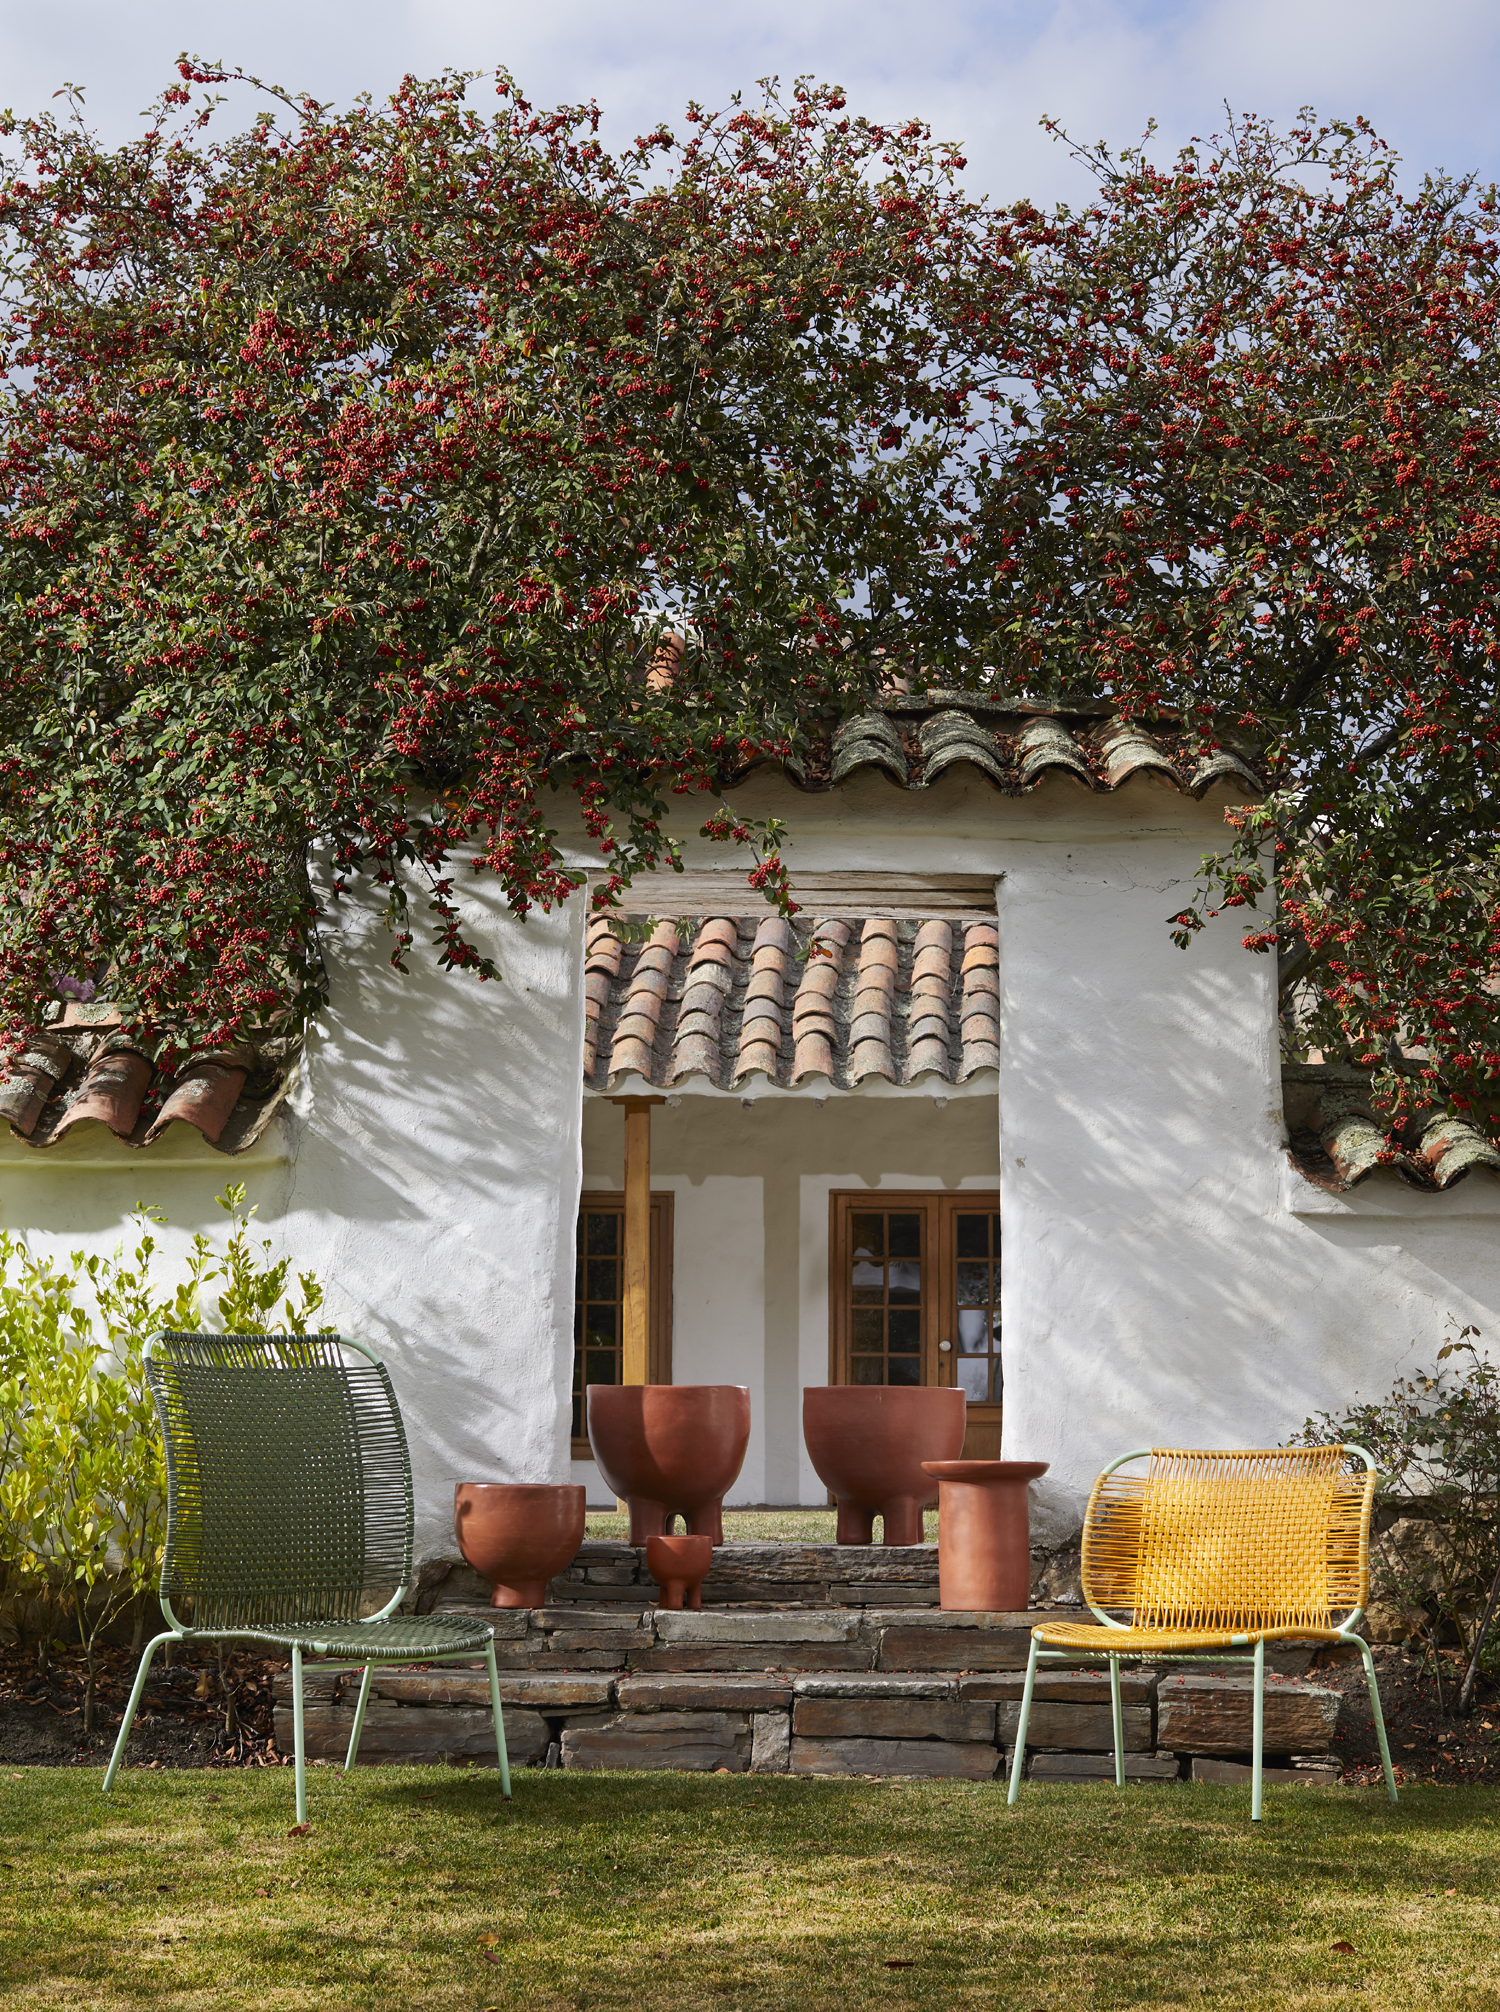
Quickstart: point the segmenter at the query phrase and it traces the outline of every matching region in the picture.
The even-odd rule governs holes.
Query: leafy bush
[[[42,1659],[63,1626],[74,1630],[87,1658],[84,1732],[94,1731],[96,1650],[106,1632],[133,1603],[139,1644],[150,1588],[159,1568],[165,1532],[165,1472],[157,1415],[144,1373],[144,1344],[162,1329],[303,1333],[322,1302],[322,1288],[311,1273],[299,1276],[297,1296],[286,1290],[289,1260],[272,1261],[270,1242],[251,1243],[243,1184],[216,1198],[231,1220],[223,1254],[200,1232],[192,1242],[185,1275],[163,1289],[152,1278],[161,1254],[152,1230],[162,1217],[144,1208],[135,1214],[136,1242],[128,1258],[123,1243],[108,1258],[74,1252],[66,1263],[32,1255],[22,1239],[0,1231],[0,1597],[10,1606],[22,1633],[34,1633]]]
[[[1298,1439],[1303,1443],[1353,1442],[1366,1447],[1379,1465],[1383,1505],[1397,1514],[1379,1517],[1374,1547],[1385,1584],[1424,1635],[1442,1680],[1437,1648],[1456,1641],[1467,1661],[1457,1701],[1460,1712],[1469,1712],[1500,1597],[1500,1369],[1478,1352],[1479,1330],[1466,1326],[1440,1350],[1433,1370],[1398,1380],[1386,1399],[1308,1418]]]

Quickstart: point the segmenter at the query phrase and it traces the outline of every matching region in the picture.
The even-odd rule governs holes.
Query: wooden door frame
[[[855,1212],[895,1210],[923,1213],[923,1264],[937,1263],[936,1291],[923,1293],[922,1383],[953,1388],[957,1382],[956,1216],[961,1213],[999,1214],[999,1190],[924,1189],[920,1190],[842,1189],[829,1192],[829,1382],[848,1383],[850,1362],[848,1281],[850,1218]],[[1003,1407],[987,1402],[968,1406],[972,1424],[997,1426]],[[954,1344],[945,1354],[938,1345],[944,1338]]]
[[[648,1380],[654,1383],[670,1383],[672,1379],[674,1193],[652,1189],[650,1200],[651,1247],[650,1328]],[[590,1209],[618,1211],[623,1225],[625,1198],[623,1189],[581,1191],[578,1206],[579,1218]],[[571,1459],[592,1461],[593,1453],[586,1436],[571,1439]],[[570,1361],[570,1404],[573,1385]],[[576,1221],[575,1217],[575,1275],[576,1279]]]

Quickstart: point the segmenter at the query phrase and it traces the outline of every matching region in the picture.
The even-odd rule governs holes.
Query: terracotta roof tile
[[[1200,755],[1196,737],[1174,717],[1153,718],[1149,724],[1119,721],[1105,702],[1063,699],[1049,708],[1011,698],[985,699],[969,693],[947,692],[916,699],[894,692],[884,705],[845,719],[809,748],[806,759],[788,759],[780,764],[797,787],[816,791],[837,787],[871,771],[904,789],[925,789],[950,773],[967,768],[1007,795],[1022,795],[1061,775],[1090,792],[1110,792],[1141,780],[1198,796],[1216,783],[1229,783],[1251,795],[1263,794],[1264,786],[1246,757],[1225,746]],[[749,767],[775,761],[763,756]]]
[[[956,1083],[997,1062],[997,929],[993,922],[822,919],[810,931],[770,918],[659,923],[645,949],[625,944],[598,1017],[586,1084],[608,1090],[635,1073],[662,1089],[696,1078],[733,1090],[757,1076],[778,1087],[827,1082],[846,1089],[871,1080],[903,1084],[925,1076]],[[655,946],[664,945],[675,944],[665,981],[659,958],[652,967],[652,996],[658,1013],[649,1047],[640,1039],[635,974]],[[809,936],[829,954],[809,955]]]
[[[1386,1124],[1375,1112],[1364,1073],[1341,1065],[1290,1063],[1283,1071],[1284,1098],[1294,1161],[1316,1183],[1339,1193],[1354,1188],[1385,1168],[1412,1187],[1443,1193],[1477,1169],[1500,1174],[1500,1150],[1467,1122],[1433,1105],[1417,1111],[1391,1138]]]
[[[258,1140],[291,1087],[301,1040],[282,1036],[260,1036],[236,1049],[204,1051],[192,1056],[174,1078],[158,1078],[149,1059],[131,1046],[112,1007],[68,1007],[45,1031],[34,1036],[24,1056],[0,1087],[0,1120],[9,1119],[13,1134],[35,1149],[46,1149],[84,1126],[97,1125],[133,1149],[152,1145],[176,1123],[187,1123],[225,1155],[241,1154]]]

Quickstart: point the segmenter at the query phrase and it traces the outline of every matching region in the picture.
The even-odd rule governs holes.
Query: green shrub
[[[1366,1447],[1378,1464],[1383,1514],[1378,1520],[1375,1548],[1384,1583],[1426,1638],[1441,1680],[1437,1649],[1456,1642],[1467,1661],[1457,1701],[1460,1712],[1470,1711],[1500,1598],[1500,1369],[1478,1352],[1479,1330],[1466,1326],[1440,1350],[1433,1370],[1398,1380],[1388,1397],[1378,1402],[1356,1403],[1341,1414],[1322,1413],[1305,1421],[1301,1443],[1354,1442]]]
[[[299,1276],[297,1296],[286,1290],[289,1260],[272,1261],[270,1242],[251,1243],[243,1184],[217,1197],[231,1222],[222,1255],[201,1232],[193,1240],[184,1277],[161,1289],[152,1278],[161,1256],[152,1230],[162,1217],[143,1207],[133,1218],[137,1240],[128,1258],[123,1243],[107,1258],[74,1252],[65,1263],[33,1255],[21,1239],[0,1231],[0,1592],[23,1634],[34,1634],[42,1659],[64,1626],[76,1634],[86,1658],[85,1733],[94,1731],[97,1648],[107,1630],[134,1604],[139,1643],[148,1595],[159,1568],[165,1531],[165,1472],[157,1416],[144,1373],[144,1344],[161,1329],[304,1333],[323,1300],[322,1288],[311,1273]]]

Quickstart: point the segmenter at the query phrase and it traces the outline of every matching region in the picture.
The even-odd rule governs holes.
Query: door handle
[[[952,1345],[950,1340],[941,1340],[938,1345],[940,1352],[947,1353],[951,1351]]]

